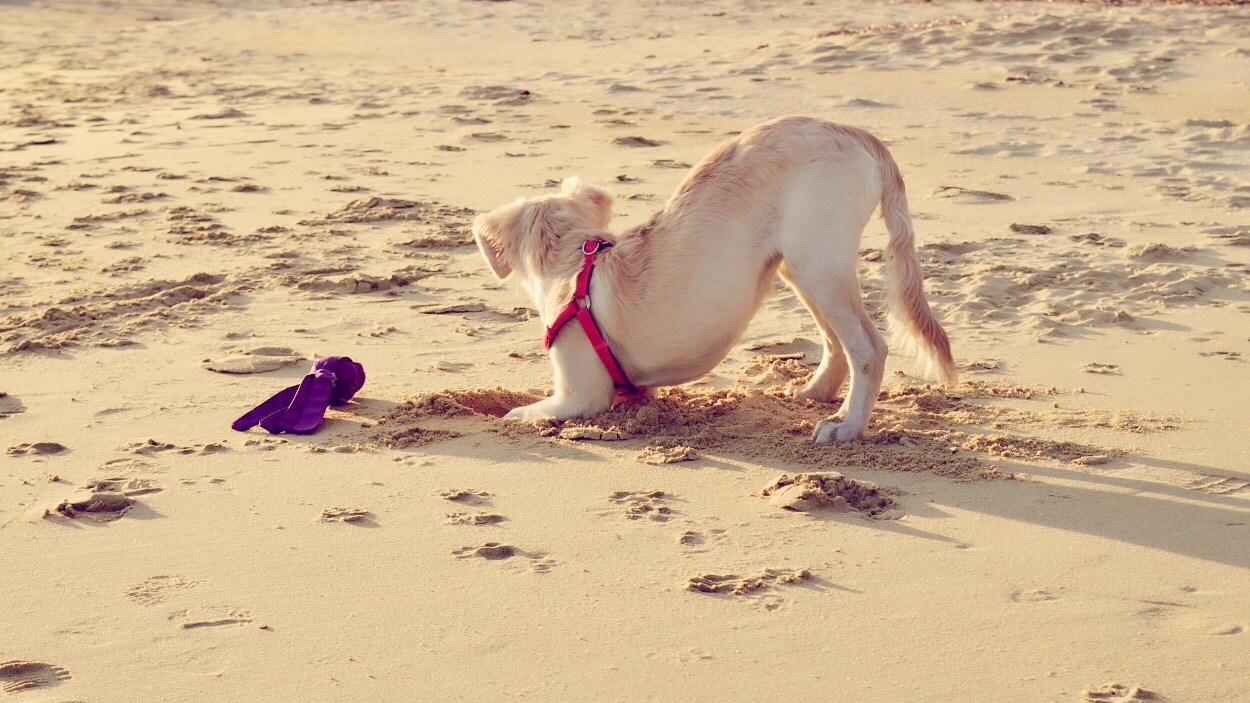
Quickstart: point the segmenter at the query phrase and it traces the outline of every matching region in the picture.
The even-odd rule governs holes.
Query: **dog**
[[[506,417],[567,419],[594,415],[609,409],[625,389],[638,396],[646,388],[675,385],[702,377],[722,361],[740,338],[779,274],[811,313],[822,335],[823,357],[811,380],[793,393],[797,398],[830,403],[849,376],[849,391],[834,415],[816,424],[812,438],[819,444],[853,441],[863,436],[882,383],[888,346],[864,308],[857,272],[860,235],[878,205],[890,236],[885,255],[891,329],[913,342],[918,353],[952,385],[957,377],[949,340],[924,296],[904,182],[890,152],[880,140],[865,130],[808,117],[788,116],[764,122],[722,143],[691,170],[662,209],[643,224],[616,235],[608,231],[613,198],[606,191],[573,177],[564,180],[559,194],[517,201],[476,217],[471,231],[483,258],[500,281],[514,276],[532,299],[547,329],[554,380],[554,395],[508,412]],[[583,317],[594,321],[552,327],[558,318]]]

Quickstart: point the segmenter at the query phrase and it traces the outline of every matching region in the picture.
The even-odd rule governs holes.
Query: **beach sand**
[[[29,701],[755,701],[1250,701],[1250,57],[1250,6],[1003,2],[674,2],[185,0],[147,3],[0,1],[0,602],[0,700]],[[803,307],[780,282],[739,345],[709,377],[593,419],[561,423],[504,421],[498,416],[550,389],[541,325],[522,290],[494,279],[470,241],[472,216],[578,175],[614,192],[616,232],[659,209],[688,169],[724,138],[778,114],[805,114],[865,127],[889,144],[906,177],[929,298],[951,337],[963,383],[944,390],[900,350],[891,355],[880,403],[864,442],[814,447],[810,428],[835,408],[791,400],[783,393],[819,361],[819,335]],[[309,437],[232,431],[229,423],[328,355],[349,355],[367,367],[367,385]],[[862,280],[871,311],[880,314],[884,228],[875,220],[864,234]]]

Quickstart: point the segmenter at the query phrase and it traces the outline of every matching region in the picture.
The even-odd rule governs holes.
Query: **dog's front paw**
[[[554,418],[555,414],[549,410],[549,406],[541,402],[515,408],[511,410],[504,415],[504,419],[525,419],[548,418]]]
[[[812,437],[816,444],[824,444],[848,442],[861,438],[864,428],[835,418],[818,421],[815,426]]]

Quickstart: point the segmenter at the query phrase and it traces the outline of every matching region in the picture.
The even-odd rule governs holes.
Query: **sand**
[[[182,0],[174,3],[0,2],[0,543],[0,699],[20,701],[658,700],[1019,701],[1244,701],[1250,695],[1250,271],[1250,8],[1243,3],[839,2],[674,2]],[[864,442],[816,448],[810,429],[835,409],[786,396],[818,363],[818,333],[800,303],[780,284],[731,356],[707,378],[595,418],[561,423],[502,421],[501,415],[551,388],[539,322],[522,290],[494,279],[469,241],[472,216],[575,175],[613,190],[618,231],[654,213],[690,167],[725,137],[778,114],[807,114],[870,128],[891,147],[907,181],[929,298],[950,334],[964,382],[942,389],[902,349],[892,353],[878,409]],[[229,423],[328,355],[348,355],[366,365],[367,385],[311,436],[235,433]],[[884,227],[874,221],[862,241],[862,278],[870,309],[880,319]]]

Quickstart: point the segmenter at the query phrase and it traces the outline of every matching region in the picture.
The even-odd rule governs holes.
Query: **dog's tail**
[[[936,368],[951,387],[957,382],[957,370],[952,357],[948,336],[932,311],[923,293],[923,274],[915,249],[915,237],[903,180],[896,163],[886,146],[873,135],[864,132],[869,150],[878,162],[882,181],[881,214],[890,236],[886,251],[886,280],[889,299],[889,322],[894,336],[908,342],[925,362],[930,372]]]

